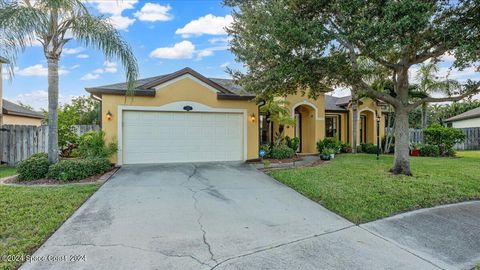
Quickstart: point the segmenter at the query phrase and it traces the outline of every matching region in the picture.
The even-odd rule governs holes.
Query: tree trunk
[[[411,175],[409,155],[409,124],[408,111],[404,108],[395,108],[395,142],[394,165],[391,171],[394,175],[395,174]]]
[[[50,163],[56,163],[58,160],[58,114],[57,110],[58,106],[59,81],[58,74],[58,58],[47,57],[48,63],[48,158]]]
[[[390,146],[392,142],[393,138],[393,132],[394,128],[392,126],[392,121],[394,125],[394,123],[393,114],[391,110],[391,106],[389,106],[389,111],[387,121],[387,131],[385,141],[384,153],[387,154],[391,153],[390,152]]]
[[[358,105],[356,97],[353,94],[352,97],[352,142],[352,153],[357,153],[357,135],[358,117]]]
[[[427,124],[428,119],[427,118],[427,114],[428,104],[426,103],[422,103],[421,108],[421,114],[422,114],[421,116],[422,120],[421,118],[422,129],[427,128],[428,125]]]

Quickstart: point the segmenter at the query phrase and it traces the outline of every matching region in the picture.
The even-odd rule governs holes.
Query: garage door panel
[[[140,163],[196,162],[207,161],[230,161],[243,159],[243,114],[237,113],[170,112],[125,111],[123,115],[123,163],[127,164]]]

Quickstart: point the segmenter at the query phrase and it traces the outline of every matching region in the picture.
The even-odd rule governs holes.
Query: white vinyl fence
[[[12,125],[3,125],[0,130],[0,151],[1,163],[6,163],[11,166],[15,165],[20,161],[24,160],[36,153],[48,152],[48,126],[38,126]],[[88,131],[101,129],[98,125],[78,125],[73,127],[79,136],[80,135]]]

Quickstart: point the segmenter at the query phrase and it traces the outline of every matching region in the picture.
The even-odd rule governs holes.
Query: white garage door
[[[123,164],[152,163],[191,162],[214,161],[230,161],[243,160],[243,113],[214,113],[192,112],[158,112],[136,111],[123,111]]]

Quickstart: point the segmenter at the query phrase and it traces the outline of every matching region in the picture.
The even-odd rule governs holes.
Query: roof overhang
[[[248,95],[239,95],[231,94],[217,93],[217,99],[220,100],[252,100],[256,98],[256,96]]]
[[[458,118],[454,117],[444,120],[443,122],[447,123],[452,122],[466,120],[478,118],[480,118],[480,115],[473,115],[469,116],[461,117]]]
[[[11,111],[4,109],[3,108],[2,112],[4,115],[8,115],[24,117],[34,118],[39,119],[43,119],[44,117],[43,115],[31,114],[18,112],[14,111]]]
[[[115,95],[127,95],[127,91],[125,90],[112,89],[100,88],[86,88],[85,90],[91,94],[100,97],[104,94]],[[131,95],[136,96],[149,96],[153,97],[156,95],[156,91],[153,89],[135,89],[132,93]]]

